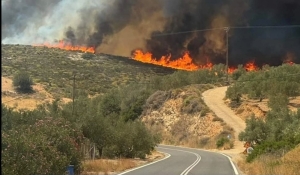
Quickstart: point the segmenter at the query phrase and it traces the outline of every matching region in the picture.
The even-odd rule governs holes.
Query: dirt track
[[[245,148],[244,149],[243,142],[242,142],[238,140],[238,134],[245,129],[246,125],[245,123],[240,117],[236,116],[234,112],[225,104],[223,99],[224,99],[227,88],[228,87],[220,87],[212,89],[206,91],[202,94],[203,96],[204,101],[211,110],[219,117],[223,119],[226,124],[227,124],[235,130],[235,136],[234,149],[228,150],[224,150],[226,153],[234,155],[243,152]]]
[[[206,91],[202,94],[205,102],[210,109],[219,117],[223,119],[224,121],[225,122],[232,127],[233,127],[236,132],[235,133],[236,138],[239,133],[245,129],[245,122],[239,117],[235,115],[235,114],[224,102],[225,93],[227,89],[227,87],[218,87],[220,88],[211,89]]]

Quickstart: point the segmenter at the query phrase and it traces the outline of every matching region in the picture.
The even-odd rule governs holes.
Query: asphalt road
[[[219,153],[211,152],[203,150],[188,148],[179,147],[163,145],[159,145],[157,148],[158,151],[166,153],[167,156],[165,158],[140,167],[135,168],[121,173],[118,175],[188,175],[234,175],[238,174],[236,169],[234,165],[228,157]]]

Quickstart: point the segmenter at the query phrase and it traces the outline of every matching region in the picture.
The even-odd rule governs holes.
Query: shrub
[[[28,93],[32,92],[32,88],[33,82],[29,75],[25,72],[20,72],[16,74],[13,78],[13,84],[17,89],[19,91],[23,93]]]
[[[216,144],[217,148],[219,148],[223,146],[224,146],[225,143],[229,143],[229,139],[224,137],[223,137],[219,139],[218,139]]]
[[[281,140],[283,141],[267,141],[261,144],[256,146],[251,154],[248,155],[246,159],[247,162],[251,162],[257,157],[263,154],[270,154],[274,155],[278,157],[283,156],[282,154],[285,152],[286,152],[295,147],[293,144],[285,140]]]
[[[88,53],[81,54],[83,55],[81,56],[83,59],[90,60],[94,58],[96,56],[94,54],[90,53],[86,52]]]
[[[7,174],[61,174],[65,173],[67,166],[70,164],[74,165],[76,171],[80,171],[80,166],[82,158],[79,145],[81,137],[80,131],[76,130],[71,127],[70,123],[60,119],[46,118],[42,120],[39,120],[32,125],[20,125],[18,128],[9,130],[2,133],[2,157],[1,161],[2,173]]]

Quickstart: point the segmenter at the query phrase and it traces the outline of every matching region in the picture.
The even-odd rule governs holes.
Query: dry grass
[[[155,161],[160,159],[166,156],[162,153],[155,150],[153,151],[152,151],[150,155],[147,155],[145,160],[137,159],[106,159],[88,160],[83,162],[83,172],[80,174],[84,175],[109,174],[113,172],[119,172],[139,166],[149,162]]]
[[[11,78],[2,76],[1,79],[2,94],[1,99],[3,104],[4,104],[8,107],[13,108],[16,110],[34,110],[39,105],[47,103],[51,103],[54,99],[53,96],[44,89],[44,86],[38,83],[32,86],[34,91],[34,93],[30,94],[21,94],[16,92],[13,86],[13,82]],[[71,99],[67,98],[63,98],[61,99],[62,103],[67,103],[71,101]]]
[[[100,159],[98,160],[90,160],[83,162],[83,172],[82,174],[86,175],[91,174],[95,174],[102,173],[107,174],[110,172],[117,172],[122,171],[135,167],[139,164],[136,160],[128,159],[109,160],[104,159]]]
[[[299,175],[300,165],[300,146],[299,146],[289,152],[282,157],[281,158],[277,158],[273,156],[262,156],[253,162],[251,163],[247,163],[245,162],[245,158],[239,161],[238,160],[238,165],[241,170],[247,174],[252,175],[265,175],[269,174],[288,175]]]

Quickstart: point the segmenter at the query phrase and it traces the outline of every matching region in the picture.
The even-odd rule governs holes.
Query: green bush
[[[223,146],[224,146],[225,143],[229,143],[229,139],[224,137],[223,137],[219,139],[218,139],[216,143],[217,148],[219,148]]]
[[[60,119],[48,118],[36,121],[33,125],[21,125],[17,128],[15,128],[2,132],[2,156],[1,163],[2,173],[10,175],[33,174],[64,174],[68,165],[71,164],[75,166],[75,170],[79,173],[82,159],[79,146],[81,142],[80,139],[82,138],[80,132],[71,127],[70,123]]]
[[[282,94],[287,96],[292,97],[300,95],[300,78],[299,80],[300,65],[295,64],[293,65],[284,65],[276,67],[265,67],[261,70],[252,72],[242,73],[238,76],[234,74],[232,75],[237,79],[233,85],[229,87],[226,93],[226,97],[232,99],[236,99],[238,94],[244,94],[253,99],[258,99],[262,100],[264,98],[275,96],[278,94]]]
[[[94,54],[90,53],[86,52],[88,53],[81,54],[83,55],[81,56],[83,59],[90,60],[94,58],[96,56]]]
[[[286,140],[281,140],[283,141],[267,141],[261,144],[254,147],[254,149],[251,154],[248,155],[246,159],[247,162],[251,162],[257,157],[263,154],[272,154],[272,155],[280,157],[284,155],[283,154],[287,152],[291,149],[295,147],[295,145],[290,142]]]
[[[16,74],[15,74],[13,78],[13,84],[17,89],[19,92],[24,93],[29,93],[33,91],[32,87],[33,83],[33,82],[28,73],[24,72],[20,72]]]
[[[248,141],[257,143],[253,153],[248,157],[247,161],[251,161],[258,156],[262,154],[270,153],[274,154],[281,150],[287,151],[300,143],[300,130],[299,132],[300,124],[300,109],[296,112],[292,112],[288,110],[286,105],[279,105],[280,104],[287,104],[284,97],[277,96],[277,97],[269,101],[269,105],[274,107],[274,109],[268,112],[264,120],[258,119],[253,116],[246,121],[246,129],[239,134],[239,139],[244,141]],[[284,99],[281,103],[279,99]],[[277,104],[280,107],[275,107]]]

